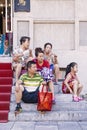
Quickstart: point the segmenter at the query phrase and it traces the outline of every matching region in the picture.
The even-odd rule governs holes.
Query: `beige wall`
[[[69,50],[74,49],[74,45],[75,41],[74,42],[75,37],[74,33],[75,31],[75,27],[73,23],[71,24],[67,23],[69,24],[64,23],[66,24],[62,23],[49,23],[51,22],[47,23],[46,22],[42,23],[35,23],[34,26],[34,48],[38,46],[41,46],[42,43],[42,48],[46,42],[51,42],[53,44],[53,48],[55,51],[62,50]]]
[[[75,8],[74,4],[75,6],[75,1],[73,0],[32,0],[31,3],[31,9],[33,17],[35,17],[35,19],[46,19],[44,20],[49,19],[47,20],[51,19],[50,20],[52,19],[59,20],[74,20],[75,15],[74,10],[75,12]]]
[[[14,49],[18,43],[19,45],[19,40],[22,35],[29,35],[31,38],[31,48],[34,49],[38,46],[43,47],[44,43],[49,42],[51,42],[53,45],[53,51],[58,55],[59,61],[59,66],[66,67],[67,64],[73,61],[75,61],[77,62],[79,66],[79,70],[78,74],[80,78],[81,81],[85,87],[84,88],[84,92],[85,92],[87,81],[87,73],[85,69],[87,64],[87,38],[86,34],[87,30],[87,0],[31,0],[31,10],[28,14],[28,12],[20,12],[14,13],[13,22],[13,33]]]

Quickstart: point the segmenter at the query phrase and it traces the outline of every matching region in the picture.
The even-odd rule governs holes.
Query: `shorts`
[[[54,64],[50,64],[50,70],[51,68],[53,72],[54,69]]]
[[[38,101],[38,97],[39,87],[35,90],[37,91],[32,92],[28,92],[24,87],[24,91],[22,93],[22,99],[24,103],[37,103]]]
[[[62,92],[65,94],[69,94],[71,92],[69,90],[64,83],[63,81],[62,86]],[[73,92],[73,87],[72,82],[70,87],[72,90]]]

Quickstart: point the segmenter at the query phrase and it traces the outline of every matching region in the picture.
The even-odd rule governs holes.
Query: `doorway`
[[[6,55],[11,56],[12,52],[13,44],[13,39],[12,24],[12,0],[0,0],[0,56]]]

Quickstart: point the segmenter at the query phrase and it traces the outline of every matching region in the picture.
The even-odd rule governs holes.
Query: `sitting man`
[[[24,75],[21,75],[20,79],[17,81],[15,91],[16,101],[17,105],[15,110],[15,114],[17,114],[21,112],[22,110],[21,104],[21,100],[23,100],[23,102],[28,103],[37,103],[38,101],[38,94],[40,87],[42,83],[45,84],[45,80],[44,82],[43,79],[37,72],[37,70],[36,63],[33,61],[28,61],[27,66],[27,73],[23,74]]]
[[[25,67],[27,60],[31,60],[33,56],[32,53],[33,52],[29,49],[30,41],[30,37],[23,36],[22,38],[21,36],[20,42],[20,46],[15,49],[13,53],[13,69],[15,70],[16,74],[16,83],[21,73],[22,68],[26,68]]]
[[[59,69],[57,57],[56,55],[52,53],[52,44],[50,43],[46,43],[44,46],[44,57],[47,61],[48,59],[49,65],[50,63],[50,68],[51,68],[55,76],[55,84],[57,84],[59,76]]]

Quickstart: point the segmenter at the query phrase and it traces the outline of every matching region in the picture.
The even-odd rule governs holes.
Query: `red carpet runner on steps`
[[[12,78],[13,74],[12,76],[12,70],[11,63],[0,63],[0,123],[4,122],[8,122],[8,116],[10,105],[10,98],[11,94],[12,82]]]

